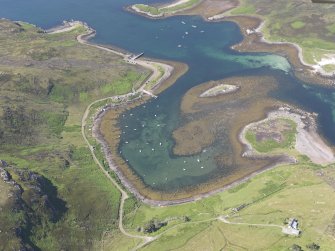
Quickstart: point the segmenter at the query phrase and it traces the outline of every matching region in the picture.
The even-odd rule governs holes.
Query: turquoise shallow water
[[[210,147],[206,148],[200,155],[188,157],[177,157],[172,154],[173,141],[170,133],[180,124],[179,107],[182,96],[192,87],[204,82],[232,76],[246,76],[250,74],[267,74],[274,75],[280,83],[280,87],[270,94],[281,100],[295,104],[307,110],[319,113],[319,119],[320,131],[331,143],[335,143],[334,123],[335,109],[335,91],[330,89],[303,84],[292,75],[291,67],[285,58],[275,55],[256,53],[237,53],[231,50],[230,46],[240,41],[242,37],[236,24],[228,22],[222,23],[206,23],[200,17],[184,16],[174,17],[163,20],[151,20],[123,11],[124,6],[139,1],[103,0],[98,1],[78,0],[51,0],[47,2],[40,0],[0,0],[0,16],[16,20],[28,21],[44,28],[49,28],[59,24],[63,20],[75,19],[84,21],[97,30],[97,35],[93,41],[104,44],[110,44],[134,52],[144,52],[146,56],[185,62],[191,69],[170,88],[160,95],[158,99],[126,112],[120,119],[120,126],[123,131],[120,147],[121,154],[124,158],[146,184],[157,189],[166,190],[173,190],[200,183],[217,176],[230,174],[234,168],[228,168],[223,171],[219,170],[213,158],[215,154],[225,150],[225,145],[221,143],[215,143]]]

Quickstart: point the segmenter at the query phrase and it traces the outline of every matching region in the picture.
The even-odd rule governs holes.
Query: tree
[[[189,222],[191,220],[188,216],[184,216],[184,222]]]
[[[144,227],[144,232],[147,233],[152,233],[157,231],[164,226],[168,225],[167,224],[167,222],[160,222],[156,220],[150,220]]]
[[[303,251],[302,247],[296,244],[293,244],[290,249],[290,250],[295,251]]]
[[[320,248],[321,247],[317,244],[313,242],[313,243],[307,245],[306,247],[311,250],[319,250]]]

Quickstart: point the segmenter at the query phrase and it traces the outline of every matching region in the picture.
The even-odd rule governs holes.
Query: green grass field
[[[32,227],[23,237],[38,249],[45,250],[91,250],[101,245],[101,239],[105,231],[117,231],[117,223],[120,193],[101,172],[93,161],[89,150],[81,137],[81,118],[87,105],[96,99],[129,92],[142,80],[147,77],[148,71],[124,63],[122,58],[76,42],[76,36],[86,31],[82,26],[69,32],[50,35],[41,33],[39,29],[26,23],[17,24],[4,20],[0,20],[0,56],[5,57],[9,64],[0,62],[0,158],[19,168],[27,168],[49,179],[68,208],[64,216],[55,222],[43,221],[43,225],[37,221],[29,222],[29,217],[21,224],[28,224]],[[15,231],[7,236],[0,232],[1,247],[8,247],[0,250],[10,250],[16,235]],[[14,230],[18,223],[13,214],[8,216],[0,224],[8,224],[8,228]],[[28,189],[24,197],[30,201]]]
[[[248,182],[229,190],[199,201],[182,205],[167,207],[152,207],[138,203],[133,211],[129,211],[125,216],[125,221],[127,229],[135,231],[140,226],[152,219],[164,220],[169,221],[167,225],[153,235],[164,233],[160,238],[147,246],[143,250],[262,250],[287,250],[296,243],[305,249],[307,245],[314,242],[321,246],[321,250],[330,250],[335,244],[333,237],[327,230],[332,223],[334,202],[333,187],[326,183],[317,173],[320,169],[302,163],[298,165],[283,166],[259,175]],[[262,224],[273,224],[284,225],[286,218],[295,217],[299,220],[302,232],[301,237],[294,237],[283,234],[280,228],[266,227],[259,227],[244,225],[230,225],[215,219],[222,215],[228,215],[231,222]],[[322,170],[334,178],[333,166]],[[233,213],[232,209],[243,204],[248,205],[237,213]],[[186,214],[191,221],[187,222],[182,220]]]

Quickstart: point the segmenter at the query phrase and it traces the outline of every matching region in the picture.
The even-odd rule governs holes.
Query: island
[[[238,86],[232,85],[223,84],[219,84],[207,90],[201,94],[200,93],[200,97],[214,97],[218,95],[226,94],[234,92],[238,90],[239,88]]]

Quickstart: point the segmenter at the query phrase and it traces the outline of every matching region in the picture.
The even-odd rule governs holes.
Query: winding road
[[[144,89],[149,82],[156,81],[158,85],[160,83],[170,76],[173,69],[171,66],[166,64],[144,60],[137,60],[136,63],[137,64],[148,69],[152,72],[150,76],[147,80],[137,91],[123,95],[108,97],[99,99],[94,101],[88,105],[86,109],[82,118],[81,125],[81,133],[84,140],[89,148],[94,161],[99,167],[103,173],[113,184],[117,188],[121,194],[121,197],[118,215],[119,215],[118,227],[122,234],[128,237],[133,238],[141,239],[144,241],[134,248],[135,251],[160,237],[155,235],[155,237],[139,235],[132,234],[126,231],[123,226],[124,204],[129,197],[128,193],[113,179],[105,169],[103,165],[101,164],[94,151],[94,147],[90,143],[87,137],[85,132],[85,128],[87,124],[87,119],[90,113],[92,106],[100,102],[106,101],[110,100],[111,102],[115,99],[122,100],[127,99],[133,95],[137,93],[147,94],[153,97],[152,93]],[[96,33],[90,29],[88,29],[89,33],[77,36],[77,41],[80,43],[110,52],[126,58],[126,55],[120,52],[101,46],[89,43],[82,37],[87,37],[91,36]],[[158,67],[164,69],[164,73],[162,75]],[[67,31],[70,29],[68,28],[63,31]]]
[[[155,237],[153,237],[138,235],[131,234],[126,231],[123,226],[123,220],[124,206],[125,200],[129,198],[129,196],[125,190],[123,190],[121,186],[109,175],[108,171],[106,171],[96,156],[93,146],[90,143],[85,133],[85,128],[87,119],[90,112],[91,107],[95,104],[99,102],[104,101],[111,99],[110,97],[106,97],[108,98],[103,98],[95,101],[88,105],[86,109],[82,118],[81,125],[81,130],[82,136],[84,140],[88,146],[94,161],[99,167],[103,173],[113,184],[120,192],[121,194],[121,198],[119,210],[119,219],[118,226],[121,232],[125,235],[132,238],[137,238],[142,239],[144,240],[142,244],[140,245],[145,245],[155,239]]]
[[[219,220],[223,222],[224,223],[234,225],[243,225],[250,226],[267,227],[275,227],[279,228],[283,230],[284,226],[273,224],[263,224],[249,223],[235,222],[231,222],[227,220],[227,216],[221,216],[217,218]]]
[[[140,93],[141,95],[145,94],[152,95],[150,90],[145,90],[146,85],[152,81],[156,81],[156,83],[160,83],[170,76],[173,68],[169,65],[145,60],[137,60],[136,63],[152,71],[150,76],[140,88],[134,92],[123,95],[102,98],[94,101],[88,105],[83,115],[81,122],[81,133],[84,140],[89,149],[94,161],[98,166],[102,172],[113,184],[117,188],[121,194],[120,204],[118,214],[119,215],[118,226],[121,233],[130,238],[135,238],[143,240],[140,244],[133,248],[133,250],[137,250],[158,239],[165,233],[182,225],[208,222],[218,220],[227,224],[233,224],[266,227],[278,227],[282,229],[283,226],[271,224],[260,224],[238,223],[231,222],[227,220],[227,216],[221,216],[204,220],[197,221],[185,222],[175,225],[167,229],[155,236],[138,235],[130,233],[125,230],[123,225],[124,205],[125,201],[129,198],[128,194],[108,172],[104,167],[96,156],[94,148],[90,143],[86,135],[85,130],[90,112],[92,107],[99,102],[108,101],[112,102],[118,100],[126,100],[135,94]],[[89,38],[87,37],[92,36],[96,33],[88,28],[89,33],[80,35],[77,38],[79,43],[87,45],[113,53],[122,56],[126,59],[126,55],[120,52],[94,44],[89,43],[84,37]],[[72,30],[68,27],[62,31],[67,31]],[[59,33],[61,29],[52,32],[54,33]],[[164,70],[163,75],[159,70],[160,68]],[[78,23],[74,24],[78,26]]]

